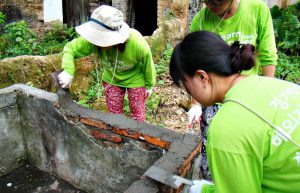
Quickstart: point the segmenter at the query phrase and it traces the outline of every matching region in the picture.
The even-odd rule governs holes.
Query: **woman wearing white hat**
[[[155,68],[153,63],[152,54],[149,46],[141,34],[136,30],[130,28],[124,21],[122,12],[110,6],[102,5],[93,12],[89,21],[75,28],[80,37],[68,42],[64,48],[62,60],[62,67],[64,71],[58,75],[60,84],[64,88],[68,88],[73,78],[75,71],[74,59],[86,56],[95,53],[99,55],[101,66],[103,69],[102,79],[105,90],[106,101],[109,112],[122,115],[123,111],[124,97],[127,90],[129,103],[132,118],[138,121],[145,122],[145,102],[152,92],[152,88],[155,84],[156,76]]]

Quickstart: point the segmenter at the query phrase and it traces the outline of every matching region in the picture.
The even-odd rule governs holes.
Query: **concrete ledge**
[[[148,168],[154,165],[181,176],[185,176],[190,169],[192,161],[200,149],[200,138],[195,135],[177,133],[167,129],[149,124],[140,123],[124,116],[101,112],[85,108],[74,102],[66,90],[58,89],[57,94],[51,93],[24,85],[15,85],[0,90],[0,123],[5,126],[0,129],[1,135],[8,130],[13,131],[19,135],[5,135],[4,139],[21,143],[14,149],[18,152],[9,163],[3,162],[5,154],[0,156],[0,162],[11,166],[5,169],[5,174],[20,165],[15,165],[16,159],[26,160],[39,168],[69,182],[75,186],[88,192],[111,192],[115,193],[122,192],[132,193],[137,192],[179,192],[181,188],[174,190],[167,186],[150,179],[144,178],[140,179]],[[12,121],[7,115],[14,112],[16,119]],[[0,143],[0,149],[6,146]]]

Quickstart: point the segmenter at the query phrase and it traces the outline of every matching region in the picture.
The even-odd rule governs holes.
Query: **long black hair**
[[[222,76],[229,76],[233,74],[239,73],[243,70],[248,70],[252,68],[255,64],[255,48],[252,44],[247,44],[243,45],[236,41],[231,46],[226,43],[221,37],[213,33],[205,31],[199,31],[188,34],[179,44],[177,44],[172,54],[170,65],[170,74],[175,84],[179,86],[180,85],[180,81],[184,79],[184,75],[193,76],[197,70],[203,70],[206,72],[212,72]]]

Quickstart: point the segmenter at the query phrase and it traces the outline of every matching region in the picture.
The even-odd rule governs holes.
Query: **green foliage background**
[[[77,36],[76,31],[72,28],[67,28],[59,24],[54,24],[49,30],[45,32],[43,36],[39,38],[37,34],[29,28],[28,23],[23,20],[14,22],[4,25],[3,29],[0,30],[4,32],[0,34],[0,59],[17,56],[24,55],[45,55],[57,53],[61,52],[65,44],[72,39]],[[0,11],[0,24],[5,22],[5,17]]]
[[[299,20],[300,16],[300,1],[297,4],[291,5],[284,9],[280,9],[278,6],[274,6],[271,10],[272,17],[278,52],[278,64],[276,70],[276,77],[289,81],[294,82],[300,84],[300,55],[299,57],[300,51],[300,24]]]

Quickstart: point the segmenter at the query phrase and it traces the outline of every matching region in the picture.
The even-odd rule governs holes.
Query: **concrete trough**
[[[143,175],[150,167],[154,165],[171,173],[184,176],[189,172],[194,158],[200,150],[200,138],[192,134],[183,134],[149,124],[140,123],[124,116],[111,114],[85,108],[72,101],[68,92],[62,89],[57,89],[57,94],[48,92],[21,84],[17,84],[0,90],[0,177],[5,175],[28,163],[43,171],[53,175],[68,182],[77,188],[86,192],[99,193],[145,193],[180,192],[182,186],[176,190],[148,178]]]

